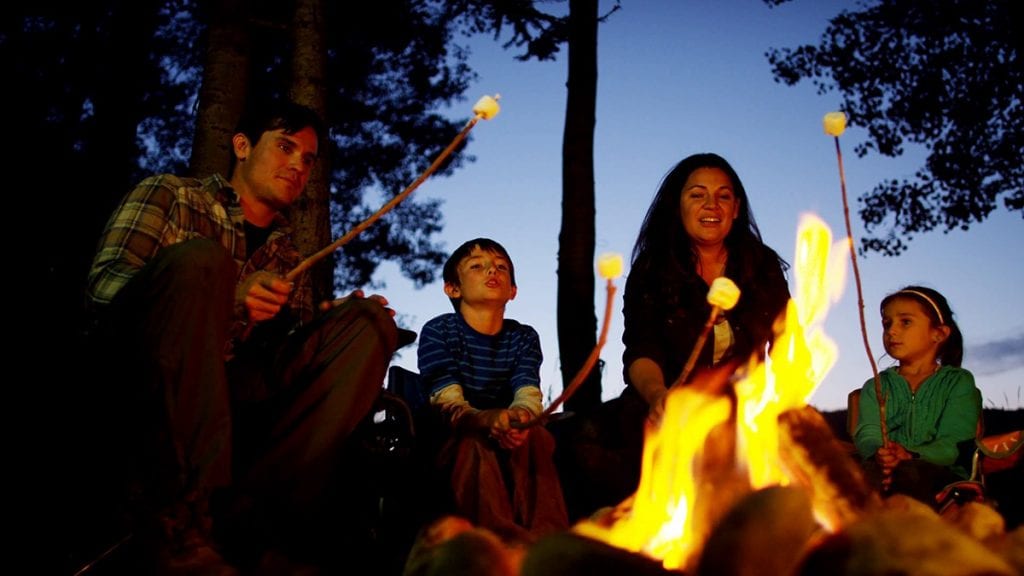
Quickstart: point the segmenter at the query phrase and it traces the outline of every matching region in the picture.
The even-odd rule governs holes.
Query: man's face
[[[240,186],[246,189],[250,198],[276,212],[287,209],[303,191],[318,155],[318,141],[316,133],[310,126],[291,134],[286,134],[283,129],[264,132],[253,146],[244,135],[236,135],[234,140],[235,152],[238,159],[234,180],[239,180]]]

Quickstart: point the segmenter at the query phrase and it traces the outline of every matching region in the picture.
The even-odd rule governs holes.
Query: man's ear
[[[460,298],[460,290],[459,286],[446,282],[444,285],[444,293],[450,298]]]
[[[232,147],[236,158],[240,161],[244,161],[251,151],[250,148],[250,143],[248,138],[244,133],[238,132],[232,138]]]
[[[517,289],[516,285],[511,287],[511,292],[509,300],[514,300],[517,294]]]

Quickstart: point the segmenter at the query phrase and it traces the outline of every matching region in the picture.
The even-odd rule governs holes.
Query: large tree
[[[861,251],[876,251],[888,255],[900,255],[914,235],[936,229],[964,229],[987,218],[1001,203],[1007,210],[1024,212],[1024,110],[1024,66],[1020,58],[1020,7],[1015,0],[968,1],[881,0],[833,17],[817,45],[771,50],[767,54],[777,81],[793,84],[810,78],[822,93],[838,89],[852,125],[867,129],[868,140],[855,148],[860,157],[873,151],[890,157],[902,154],[906,142],[927,148],[927,163],[910,179],[884,181],[860,197],[860,213],[869,235],[862,239]],[[787,0],[765,0],[772,5]]]
[[[559,238],[557,320],[563,384],[567,386],[583,365],[597,341],[594,297],[595,276],[594,271],[595,232],[594,129],[596,123],[598,6],[598,0],[570,0],[569,31],[569,53],[565,124],[563,140],[563,193],[561,227]],[[592,370],[575,395],[566,402],[566,408],[574,410],[592,408],[601,403],[601,370]]]

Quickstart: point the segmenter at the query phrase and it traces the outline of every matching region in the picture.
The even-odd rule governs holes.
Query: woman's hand
[[[648,420],[653,426],[660,427],[663,416],[664,416],[665,404],[668,393],[668,389],[663,389],[654,393],[650,402],[650,406],[648,414]]]

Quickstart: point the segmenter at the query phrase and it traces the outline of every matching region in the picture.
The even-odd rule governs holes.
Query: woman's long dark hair
[[[697,265],[697,255],[692,242],[684,227],[680,214],[680,199],[683,186],[691,174],[699,168],[716,168],[722,170],[732,182],[734,196],[739,202],[739,212],[725,241],[731,263],[735,265],[729,267],[743,274],[754,274],[756,259],[764,257],[764,249],[777,259],[783,270],[788,269],[788,264],[763,243],[746,191],[737,173],[725,159],[715,153],[699,153],[685,158],[669,171],[663,179],[643,222],[632,253],[632,266],[657,270],[675,269],[685,275],[696,275]],[[746,281],[750,278],[735,278],[736,281]]]

